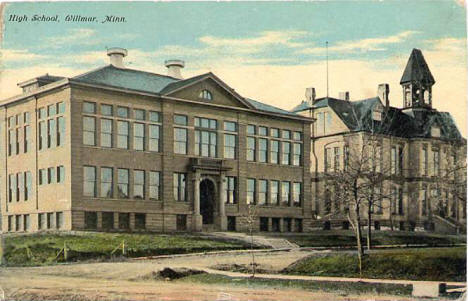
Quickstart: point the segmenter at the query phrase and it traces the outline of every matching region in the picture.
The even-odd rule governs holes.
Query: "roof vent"
[[[339,99],[347,101],[351,100],[350,99],[350,95],[349,91],[345,91],[347,92],[339,92]]]
[[[126,49],[114,47],[115,48],[110,48],[107,50],[107,54],[110,58],[110,64],[118,68],[124,68],[123,59],[128,54]]]
[[[165,65],[168,69],[168,76],[179,79],[183,79],[182,75],[181,74],[181,69],[184,68],[185,64],[186,63],[182,60],[178,60],[175,59],[171,60],[167,60],[165,61]]]
[[[316,93],[315,88],[311,87],[307,88],[306,87],[305,95],[307,103],[311,106],[312,106],[315,101],[316,95]]]

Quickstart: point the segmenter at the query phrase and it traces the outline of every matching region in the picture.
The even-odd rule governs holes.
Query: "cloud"
[[[394,35],[385,37],[377,38],[370,38],[352,41],[345,41],[339,42],[333,46],[328,47],[329,52],[334,53],[350,53],[357,52],[378,51],[382,51],[386,50],[385,46],[388,45],[395,44],[403,42],[412,36],[418,33],[417,31],[405,31]],[[303,49],[298,51],[298,53],[305,54],[312,54],[317,55],[326,53],[326,47],[314,47]]]
[[[44,44],[47,45],[45,48],[59,48],[66,44],[69,45],[77,45],[75,44],[84,45],[92,45],[97,44],[102,42],[95,38],[96,32],[95,30],[88,28],[80,28],[78,29],[72,29],[68,31],[65,35],[59,36],[53,36],[48,38]]]
[[[0,52],[0,61],[4,63],[9,62],[15,62],[22,61],[20,62],[37,60],[47,58],[47,56],[46,55],[42,55],[30,52],[26,49],[22,50],[18,49],[1,49]]]

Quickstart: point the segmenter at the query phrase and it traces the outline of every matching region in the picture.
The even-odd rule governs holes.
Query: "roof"
[[[244,99],[251,104],[255,109],[272,113],[277,113],[290,115],[295,116],[299,116],[298,114],[269,105],[252,99],[246,98]]]
[[[435,81],[431,73],[422,53],[420,49],[413,49],[408,61],[400,82],[400,84],[411,82],[418,82],[429,85],[434,85]]]

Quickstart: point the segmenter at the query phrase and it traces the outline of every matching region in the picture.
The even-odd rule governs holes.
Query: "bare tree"
[[[243,219],[247,225],[251,243],[251,252],[252,258],[251,262],[252,270],[252,276],[250,277],[254,278],[256,273],[256,266],[254,248],[254,238],[253,234],[256,228],[256,222],[258,218],[258,206],[255,204],[250,203],[248,206],[247,211],[243,217]]]

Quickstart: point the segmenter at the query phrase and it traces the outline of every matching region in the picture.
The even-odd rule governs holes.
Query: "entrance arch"
[[[212,180],[206,178],[200,182],[200,213],[202,217],[203,224],[214,224],[214,214],[216,198],[215,189],[215,185]]]

